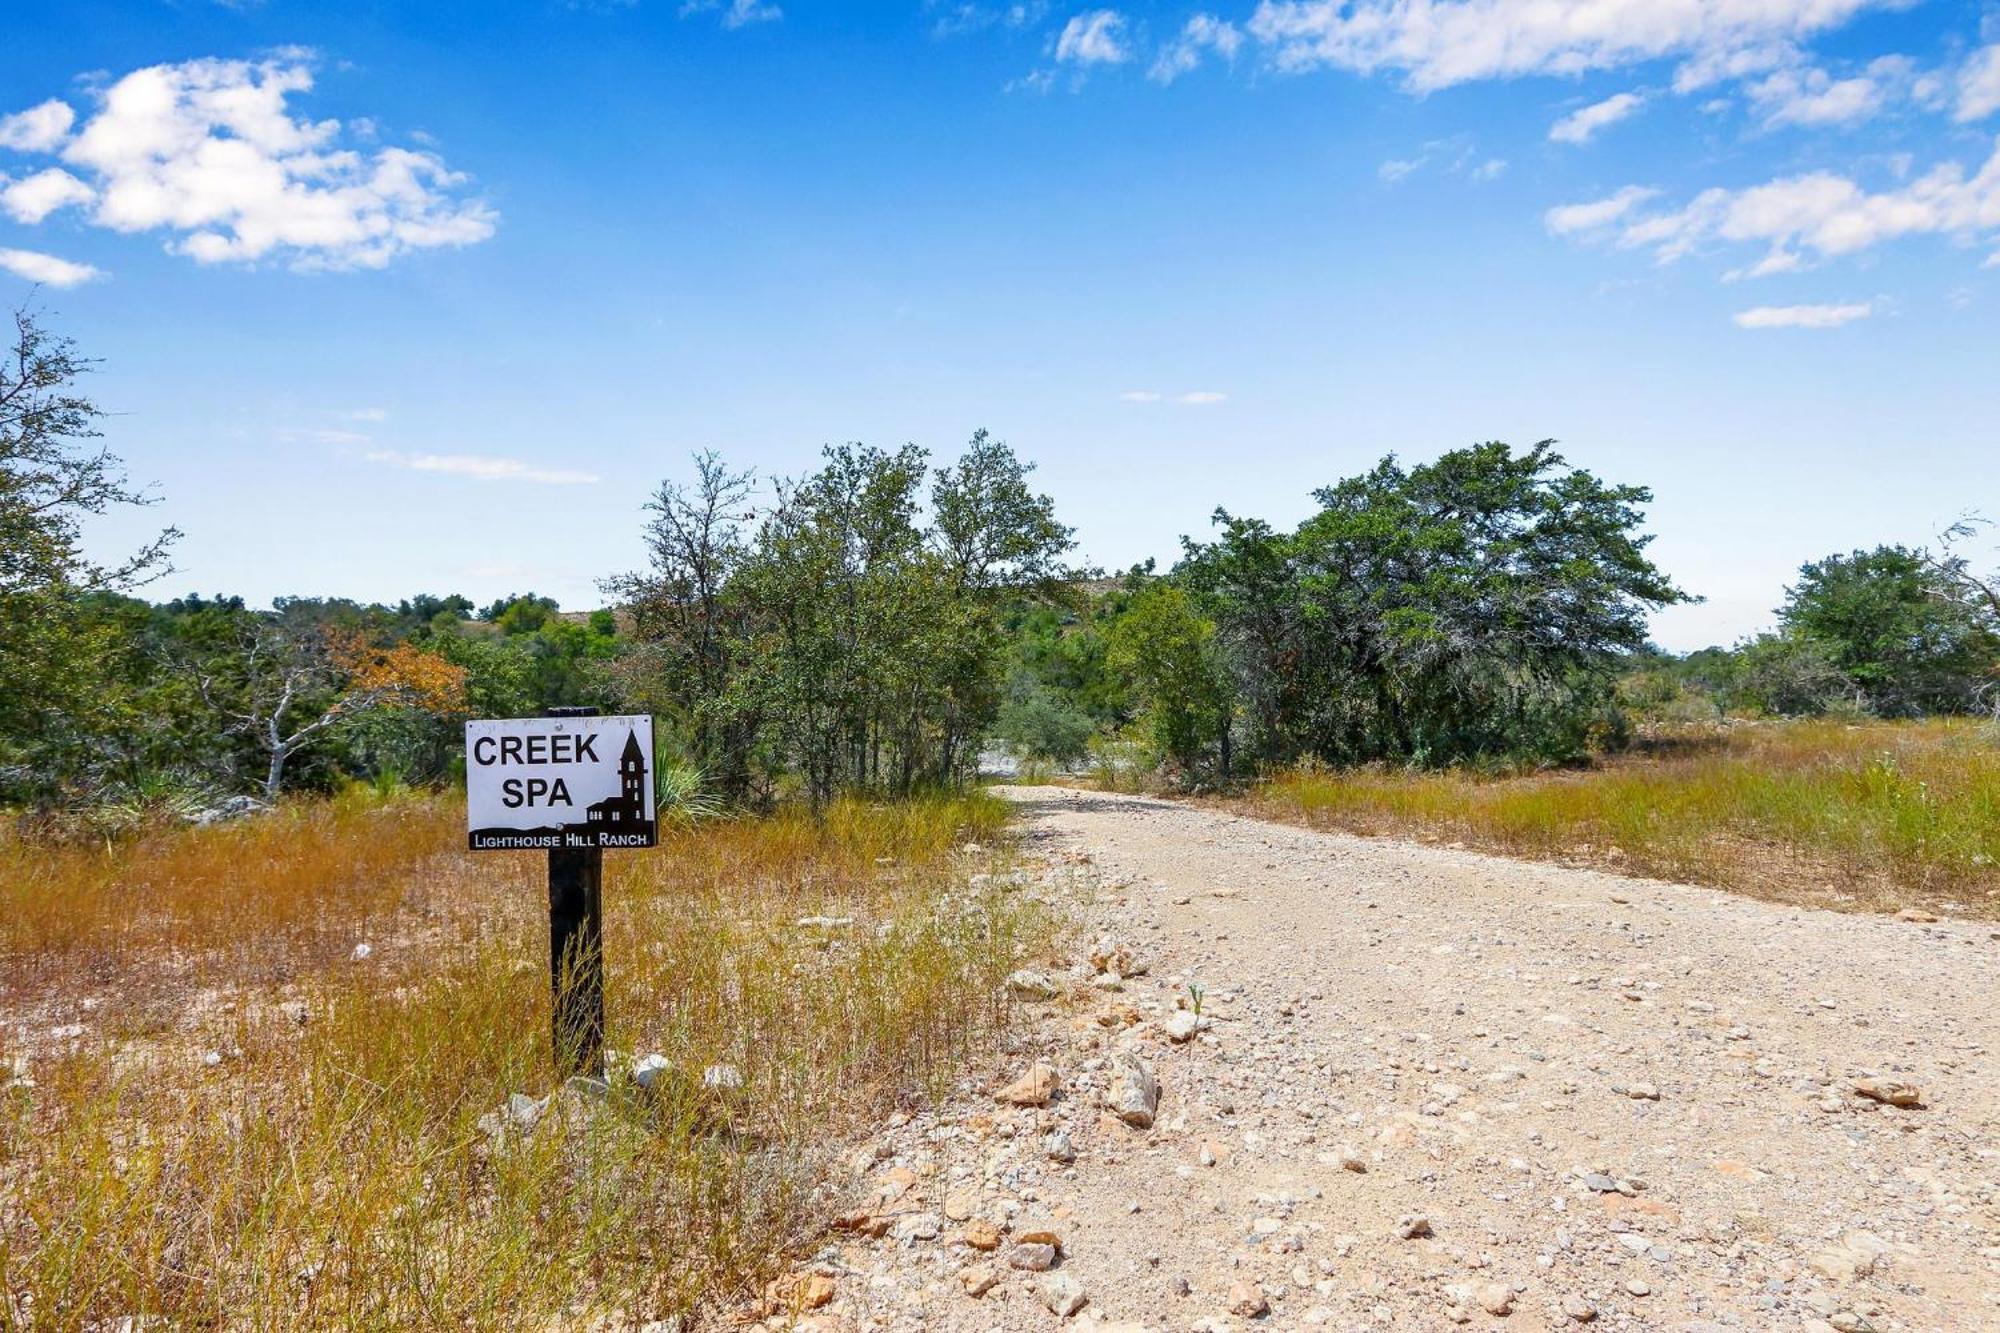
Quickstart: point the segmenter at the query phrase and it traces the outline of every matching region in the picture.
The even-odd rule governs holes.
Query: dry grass
[[[0,847],[0,1001],[7,1052],[31,1081],[0,1091],[0,1326],[82,1328],[134,1313],[224,1328],[502,1326],[605,1315],[631,1322],[685,1311],[699,1298],[753,1291],[819,1226],[824,1158],[842,1133],[938,1089],[1004,1021],[999,980],[1046,927],[1016,898],[966,889],[967,872],[991,859],[959,853],[961,841],[998,837],[1004,805],[979,795],[884,806],[840,804],[822,825],[792,814],[670,833],[661,849],[607,856],[605,929],[612,1047],[665,1053],[688,1077],[656,1097],[627,1088],[588,1116],[551,1117],[530,1137],[497,1148],[476,1122],[514,1091],[550,1088],[543,859],[536,853],[465,855],[458,803],[429,797],[297,804],[270,818],[106,848]],[[699,1071],[722,1062],[742,1072],[740,1093],[702,1093]],[[854,916],[853,929],[798,929],[803,915]]]
[[[1447,840],[1514,856],[1603,866],[1623,872],[1721,887],[1763,898],[1853,910],[1891,910],[1914,905],[1986,918],[2000,917],[2000,746],[1990,725],[1955,721],[1853,725],[1827,722],[1750,724],[1662,741],[1645,753],[1613,759],[1591,770],[1506,777],[1371,770],[1339,772],[1301,768],[1259,785],[1244,799],[1257,813],[1350,832]]]

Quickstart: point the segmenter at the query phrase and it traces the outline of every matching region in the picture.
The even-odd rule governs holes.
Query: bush
[[[1072,766],[1084,759],[1096,730],[1092,719],[1048,690],[1032,674],[1018,669],[1010,679],[994,730],[995,736],[1009,744],[1022,759],[1048,761],[1061,766]]]
[[[1764,634],[1744,644],[1738,654],[1739,690],[1745,701],[1767,713],[1787,717],[1820,715],[1844,704],[1857,710],[1858,695],[1853,683],[1839,665],[1833,646],[1807,633]]]

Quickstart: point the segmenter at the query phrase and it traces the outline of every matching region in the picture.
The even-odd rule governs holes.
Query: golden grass
[[[510,1327],[561,1318],[661,1319],[703,1299],[751,1292],[817,1231],[826,1156],[844,1133],[939,1088],[1003,1022],[1000,980],[1045,927],[1017,898],[964,887],[993,858],[960,853],[962,840],[998,838],[1004,804],[977,794],[884,806],[838,803],[821,824],[795,814],[669,832],[661,849],[606,856],[606,951],[611,1046],[666,1054],[685,1075],[649,1097],[623,1084],[591,1115],[557,1116],[497,1147],[477,1122],[512,1092],[550,1089],[545,904],[540,854],[463,854],[461,806],[439,797],[296,804],[269,818],[105,848],[0,848],[0,953],[8,1046],[33,1084],[0,1091],[0,1326],[76,1329],[135,1313],[224,1328]],[[726,1062],[742,1073],[739,1092],[702,1092],[700,1071]],[[804,915],[854,916],[851,929],[797,928]]]
[[[1605,866],[1623,872],[1721,887],[1763,898],[1853,910],[1890,910],[1917,905],[1968,915],[2000,918],[2000,746],[1990,725],[1967,721],[1849,724],[1829,722],[1756,723],[1674,738],[1590,769],[1493,778],[1469,773],[1295,770],[1258,785],[1244,800],[1260,814],[1358,833],[1449,840],[1514,856]]]

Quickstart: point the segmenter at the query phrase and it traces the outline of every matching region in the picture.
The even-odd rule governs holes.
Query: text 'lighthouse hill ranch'
[[[645,847],[656,841],[650,789],[650,733],[649,719],[601,719],[619,726],[571,731],[489,732],[468,736],[467,767],[485,780],[476,784],[492,797],[482,804],[501,812],[497,818],[490,814],[468,833],[473,850],[507,849]],[[608,756],[620,729],[625,735],[614,766]]]

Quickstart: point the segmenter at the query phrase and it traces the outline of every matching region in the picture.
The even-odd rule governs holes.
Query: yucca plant
[[[707,788],[707,775],[700,767],[681,764],[656,765],[655,794],[658,821],[691,824],[718,818],[727,812],[727,807],[721,798]]]

